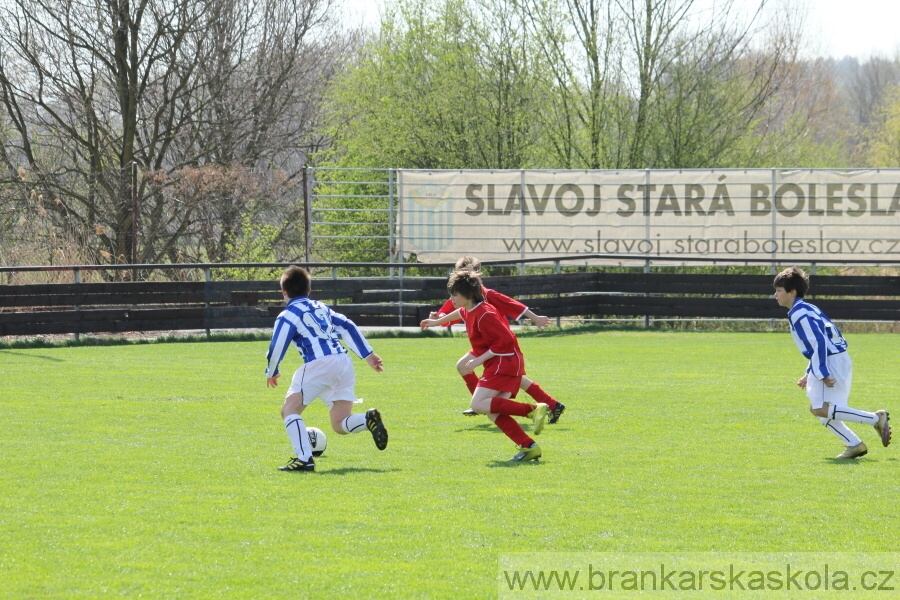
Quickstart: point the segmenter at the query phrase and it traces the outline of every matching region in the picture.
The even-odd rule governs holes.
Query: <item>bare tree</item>
[[[3,52],[0,62],[0,86],[3,102],[19,140],[7,154],[25,162],[34,188],[59,201],[47,205],[61,223],[75,222],[85,240],[93,233],[99,244],[89,244],[122,262],[138,258],[134,239],[137,191],[132,169],[139,147],[139,130],[144,123],[159,120],[163,146],[180,133],[175,108],[191,95],[192,65],[204,59],[202,47],[189,47],[190,34],[197,32],[207,3],[190,0],[139,0],[133,4],[127,0],[66,1],[14,0],[0,10],[0,42]]]
[[[220,212],[222,217],[265,202],[294,203],[294,188],[269,186],[272,180],[283,181],[304,163],[306,153],[324,142],[314,136],[323,90],[353,38],[340,31],[331,19],[332,0],[257,0],[247,4],[231,0],[11,0],[0,8],[0,93],[10,134],[0,154],[7,168],[6,183],[26,188],[17,196],[30,197],[29,189],[48,200],[44,208],[60,227],[77,233],[80,242],[93,249],[97,260],[153,262],[185,255],[187,246],[209,248],[208,240],[196,243],[208,230],[198,224],[242,192],[253,188],[258,194]],[[198,167],[206,165],[222,176],[219,184],[202,189],[220,189],[229,182],[242,181],[227,194],[188,195]],[[238,232],[234,217],[219,223],[220,231]],[[243,182],[255,172],[268,184],[247,187]],[[25,166],[27,177],[17,177],[18,166]],[[273,178],[265,173],[272,168],[280,172]],[[215,255],[224,258],[220,243]],[[178,184],[182,171],[187,183]],[[244,174],[236,179],[234,168]]]
[[[558,92],[550,104],[549,126],[545,130],[551,145],[565,168],[600,168],[618,163],[616,138],[629,130],[620,117],[623,80],[622,57],[617,48],[617,25],[613,16],[614,4],[609,0],[516,0],[538,40],[542,40],[540,47],[554,81],[547,83]],[[580,140],[587,137],[587,146]]]
[[[649,166],[701,166],[715,160],[760,118],[760,112],[778,92],[778,84],[796,57],[798,21],[791,19],[762,20],[765,0],[754,1],[749,13],[739,11],[734,0],[723,0],[701,11],[694,0],[518,0],[544,43],[542,48],[554,65],[561,131],[566,132],[557,148],[567,166],[595,168],[641,168]],[[773,32],[762,49],[759,38],[763,31]],[[706,143],[705,152],[697,153],[697,143]]]
[[[849,105],[856,123],[863,127],[868,126],[871,121],[876,110],[883,104],[888,92],[892,92],[900,79],[900,62],[879,57],[874,57],[860,64],[857,59],[849,59],[846,68],[848,76],[846,86],[849,99]]]

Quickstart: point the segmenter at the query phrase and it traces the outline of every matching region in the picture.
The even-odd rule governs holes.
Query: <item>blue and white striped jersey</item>
[[[848,345],[838,327],[816,306],[798,298],[788,312],[788,318],[793,339],[801,352],[810,362],[807,372],[813,374],[819,381],[830,375],[826,365],[826,356],[846,352]]]
[[[273,334],[267,354],[266,377],[271,377],[278,373],[278,366],[291,342],[295,344],[306,363],[327,355],[346,353],[345,346],[364,359],[374,351],[355,324],[350,320],[321,302],[303,296],[292,298],[276,319]]]

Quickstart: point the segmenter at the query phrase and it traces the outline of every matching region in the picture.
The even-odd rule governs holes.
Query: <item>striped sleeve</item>
[[[823,321],[810,311],[798,311],[793,326],[801,351],[810,361],[809,370],[817,379],[821,380],[830,375],[825,361],[828,355]]]
[[[267,378],[273,377],[279,373],[278,367],[284,356],[296,332],[296,327],[282,313],[276,320],[271,341],[267,353],[267,363],[266,374]]]
[[[353,321],[341,314],[330,309],[331,313],[332,322],[335,328],[344,344],[358,356],[363,359],[373,353],[373,349]]]

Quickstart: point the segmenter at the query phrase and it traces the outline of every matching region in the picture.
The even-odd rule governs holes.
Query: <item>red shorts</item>
[[[480,387],[498,391],[512,393],[511,397],[515,398],[520,387],[522,376],[513,376],[496,374],[494,375],[485,375],[480,378],[476,387]]]

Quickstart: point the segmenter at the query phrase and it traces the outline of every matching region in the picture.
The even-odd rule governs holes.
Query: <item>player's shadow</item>
[[[481,423],[474,423],[467,427],[459,428],[454,432],[459,433],[475,430],[488,431],[494,431],[499,433],[503,433],[490,421],[486,421]]]
[[[30,354],[22,352],[18,352],[6,350],[0,350],[0,355],[4,354],[8,355],[23,356],[31,358],[47,360],[53,362],[64,362],[64,359],[57,358],[46,356]]]
[[[824,458],[823,462],[837,465],[848,466],[854,466],[874,462],[864,458],[850,459],[828,458]]]
[[[487,463],[486,466],[490,468],[531,468],[543,464],[540,460],[522,461],[508,461],[510,460],[503,461],[495,460]]]
[[[402,470],[398,468],[381,469],[362,467],[345,467],[341,468],[324,470],[318,470],[314,473],[321,475],[345,475],[353,473],[379,473],[398,472]]]

